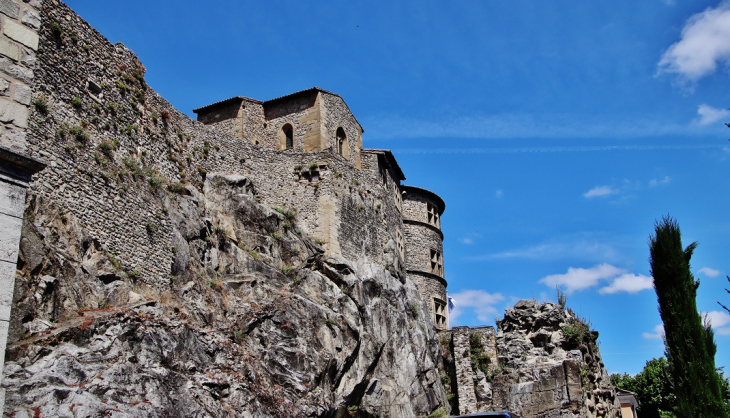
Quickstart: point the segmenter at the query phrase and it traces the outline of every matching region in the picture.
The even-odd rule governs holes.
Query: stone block
[[[0,216],[9,216],[17,218],[22,218],[23,215],[26,193],[25,187],[10,183],[0,181]]]
[[[11,263],[3,261],[0,261],[0,323],[9,321],[13,299],[14,289],[14,283],[16,271],[16,262]],[[6,340],[6,338],[1,340],[3,344]]]
[[[35,31],[7,18],[3,18],[3,33],[10,38],[34,50],[37,50],[39,42],[39,36]]]
[[[4,57],[0,57],[0,70],[13,77],[28,84],[31,84],[33,77],[33,71],[30,69],[13,63],[13,61],[8,58]]]
[[[14,129],[13,125],[4,126],[0,123],[0,146],[10,150],[19,154],[25,154],[27,148],[26,133],[24,129]]]
[[[18,103],[12,102],[8,100],[0,100],[0,122],[7,123],[12,123],[17,126],[23,128],[27,128],[27,123],[29,111],[27,107]]]
[[[0,261],[11,262],[14,266],[17,262],[17,260],[22,224],[22,219],[16,217],[3,214],[0,214]]]
[[[20,50],[19,46],[15,43],[9,40],[4,38],[0,38],[0,54],[1,54],[13,60],[14,61],[18,61],[20,58]]]
[[[34,68],[36,61],[36,52],[29,48],[21,48],[21,55],[20,57],[21,63],[30,68]]]
[[[41,0],[23,0],[23,2],[28,4],[36,9],[40,10],[42,6]]]
[[[11,82],[10,81],[0,77],[0,95],[4,96],[8,96],[9,95]]]
[[[12,18],[17,19],[19,14],[19,7],[14,1],[10,0],[0,0],[0,12]]]
[[[25,9],[22,13],[21,18],[21,22],[27,26],[31,28],[36,30],[40,29],[40,18],[39,14],[35,11],[31,9]]]
[[[31,101],[32,92],[30,88],[23,84],[17,84],[15,86],[13,93],[13,100],[19,103],[26,105],[30,105]]]

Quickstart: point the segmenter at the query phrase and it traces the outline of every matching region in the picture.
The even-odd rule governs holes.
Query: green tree
[[[699,315],[696,305],[696,293],[700,283],[693,276],[690,270],[690,259],[697,245],[696,241],[683,249],[680,230],[677,221],[667,216],[655,224],[655,235],[650,237],[650,264],[659,306],[659,312],[664,323],[666,355],[670,366],[670,374],[676,397],[676,413],[683,417],[708,418],[729,417],[722,399],[721,379],[716,370],[714,359],[716,348],[714,341],[714,333],[709,323]]]
[[[673,416],[675,395],[666,370],[668,363],[663,357],[647,361],[643,370],[635,376],[631,376],[627,374],[613,374],[610,376],[611,382],[616,387],[630,391],[636,394],[637,401],[639,402],[638,415],[644,418],[660,418]]]

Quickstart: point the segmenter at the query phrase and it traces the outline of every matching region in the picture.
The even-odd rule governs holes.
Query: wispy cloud
[[[724,120],[730,118],[730,110],[726,109],[719,108],[715,108],[706,104],[702,104],[698,106],[697,112],[698,116],[697,122],[701,125],[709,125],[719,121]]]
[[[392,151],[401,154],[504,154],[529,153],[549,153],[572,152],[596,152],[619,151],[645,151],[668,150],[685,150],[716,149],[721,150],[730,149],[724,145],[712,144],[687,144],[683,145],[617,145],[595,146],[555,147],[532,147],[510,148],[483,147],[479,148],[401,148],[391,147]]]
[[[459,241],[463,244],[468,245],[473,244],[474,241],[471,238],[467,237],[464,237],[459,239]]]
[[[700,273],[708,277],[712,278],[717,277],[720,273],[720,271],[709,267],[703,267],[697,271]]]
[[[653,332],[644,332],[642,333],[642,337],[646,339],[662,339],[664,335],[664,329],[663,324],[658,324],[660,325],[655,326],[653,330]]]
[[[663,177],[665,178],[659,179],[654,179],[650,180],[649,185],[649,187],[655,187],[660,185],[667,184],[671,182],[671,178],[668,176]]]
[[[503,196],[503,191],[500,189],[499,189],[495,191],[495,197],[499,199],[500,198]]]
[[[619,191],[609,186],[596,186],[583,194],[584,197],[590,199],[596,197],[604,197],[619,193]]]
[[[724,1],[715,8],[709,8],[690,17],[683,28],[680,41],[670,46],[664,54],[658,64],[659,73],[668,73],[675,74],[684,82],[693,82],[704,76],[716,71],[718,64],[730,64],[730,1]]]
[[[730,314],[724,311],[710,311],[705,313],[711,324],[713,329],[717,335],[730,335],[730,327],[726,326],[730,324]]]
[[[455,306],[450,314],[449,319],[450,325],[454,326],[459,324],[458,318],[462,315],[468,312],[472,312],[481,323],[485,323],[494,319],[494,316],[497,312],[495,305],[504,300],[504,296],[499,293],[491,294],[482,290],[463,290],[463,291],[449,295],[455,302]]]
[[[543,260],[549,260],[568,259],[577,260],[600,261],[606,260],[612,261],[621,259],[621,255],[617,249],[611,244],[595,239],[571,235],[535,245],[519,248],[510,249],[502,252],[483,255],[467,258],[468,260],[477,261],[505,260],[514,259]]]
[[[441,116],[430,119],[421,119],[412,117],[388,114],[374,114],[364,118],[369,128],[369,137],[379,139],[442,138],[497,139],[528,138],[601,138],[613,140],[627,138],[640,138],[668,136],[693,136],[700,132],[707,132],[707,127],[692,122],[690,118],[685,122],[661,119],[642,119],[623,114],[610,116],[604,114],[592,116],[581,114],[556,114],[552,113],[526,114],[509,114],[475,115],[456,117]]]
[[[637,293],[644,290],[653,288],[653,281],[651,277],[626,273],[612,279],[611,285],[599,289],[599,294],[612,294],[620,292]]]
[[[541,279],[540,282],[549,286],[553,287],[557,286],[565,289],[566,294],[570,294],[574,292],[594,287],[605,281],[610,281],[610,285],[600,288],[599,294],[612,294],[620,292],[635,293],[644,290],[652,288],[652,278],[646,276],[629,273],[624,269],[605,263],[589,268],[569,268],[567,273],[550,275]]]

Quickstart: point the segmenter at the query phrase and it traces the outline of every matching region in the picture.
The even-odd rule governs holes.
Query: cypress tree
[[[655,235],[650,237],[650,265],[658,300],[660,314],[664,324],[665,334],[665,347],[676,398],[676,411],[678,416],[704,418],[728,417],[722,397],[720,378],[715,367],[714,357],[716,349],[713,332],[708,322],[703,320],[696,308],[696,294],[699,283],[690,272],[690,259],[697,245],[696,241],[683,249],[680,230],[677,221],[667,216],[655,224]]]

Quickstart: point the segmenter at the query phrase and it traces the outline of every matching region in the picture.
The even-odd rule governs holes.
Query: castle
[[[364,130],[340,95],[315,87],[263,102],[246,97],[237,96],[195,109],[197,120],[224,134],[253,145],[286,154],[305,154],[328,153],[343,163],[361,172],[369,193],[378,188],[389,198],[375,203],[376,210],[384,212],[384,219],[378,219],[375,224],[388,225],[371,244],[386,246],[390,242],[395,244],[398,259],[392,267],[400,266],[406,277],[416,284],[430,311],[432,324],[439,330],[447,330],[449,326],[443,256],[443,237],[440,220],[446,205],[438,195],[426,189],[401,184],[406,178],[390,150],[363,148],[362,137]],[[345,256],[355,255],[346,250],[351,244],[345,241],[359,237],[342,233],[343,223],[341,217],[344,197],[329,188],[318,199],[327,201],[306,222],[317,238],[323,242],[330,253],[340,253],[345,246]],[[299,178],[306,177],[305,182],[321,180],[321,173],[325,166],[310,167],[299,166],[291,173]],[[292,199],[285,204],[299,213],[308,213],[309,201]],[[389,211],[384,206],[394,208]]]
[[[146,85],[144,66],[124,44],[112,44],[59,0],[0,0],[0,190],[0,352],[6,353],[0,403],[5,413],[40,416],[91,416],[121,413],[130,416],[358,416],[431,416],[501,409],[519,410],[524,416],[617,416],[614,395],[592,332],[573,342],[561,330],[580,321],[557,305],[522,301],[506,312],[498,331],[490,327],[449,329],[441,223],[445,202],[432,191],[404,184],[405,176],[390,150],[362,148],[363,129],[341,96],[316,87],[266,101],[237,96],[196,109],[197,121],[187,117]]]

